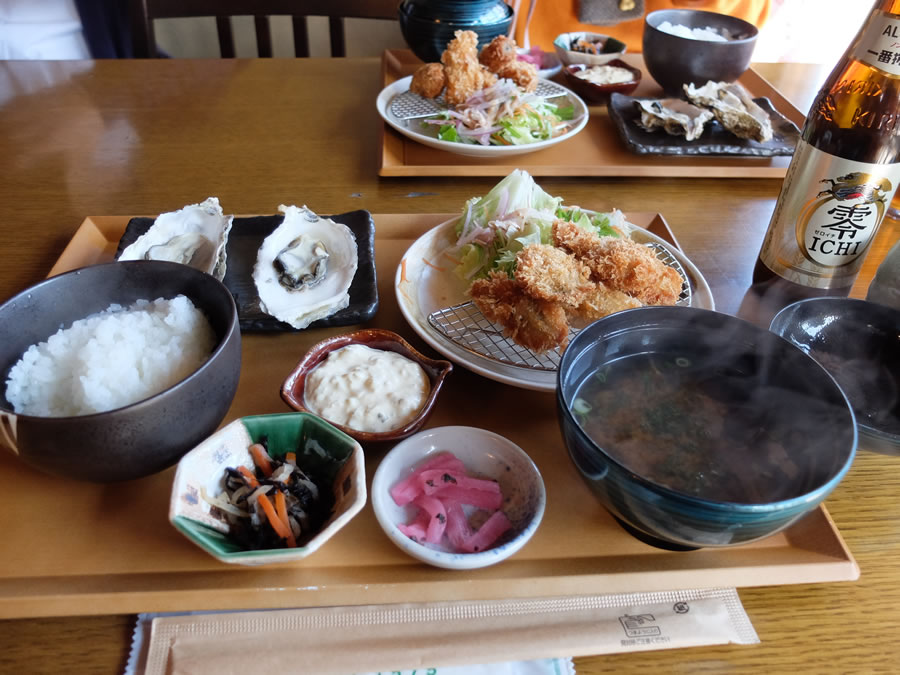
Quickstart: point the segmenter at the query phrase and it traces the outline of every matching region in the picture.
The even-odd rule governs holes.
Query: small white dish
[[[611,61],[622,57],[627,51],[627,47],[623,42],[601,33],[579,31],[579,32],[562,33],[555,38],[553,43],[555,51],[563,65],[585,64],[590,65],[603,65]],[[576,51],[570,46],[580,40],[585,40],[591,42],[602,41],[606,43],[610,50],[597,54]]]
[[[542,60],[541,67],[538,68],[538,74],[541,79],[550,79],[562,70],[562,63],[555,52],[542,51]],[[521,55],[530,53],[530,50],[520,47],[517,50],[517,54]]]
[[[400,442],[384,457],[374,475],[370,491],[370,498],[378,522],[392,542],[409,555],[425,563],[446,569],[467,570],[489,566],[504,560],[520,550],[533,535],[542,520],[546,503],[545,486],[536,465],[521,448],[502,436],[479,428],[460,426],[448,426],[425,430]],[[391,487],[412,473],[417,466],[434,455],[446,451],[451,452],[463,462],[471,476],[498,480],[504,498],[503,510],[512,523],[512,528],[490,549],[476,553],[457,553],[444,546],[418,543],[399,530],[397,525],[410,522],[417,507],[397,505],[390,494]]]
[[[586,126],[589,116],[589,109],[582,99],[569,90],[556,83],[551,84],[557,89],[564,89],[569,100],[574,108],[574,118],[579,120],[567,133],[547,140],[521,145],[486,145],[462,143],[442,140],[416,130],[421,121],[417,119],[404,120],[398,117],[391,112],[391,102],[395,97],[408,91],[412,76],[407,76],[396,81],[384,88],[376,99],[376,107],[379,114],[386,123],[401,134],[424,145],[459,155],[486,158],[495,157],[499,158],[535,152],[558,144],[572,138]]]

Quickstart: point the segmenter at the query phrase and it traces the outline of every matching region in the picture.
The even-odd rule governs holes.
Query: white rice
[[[719,42],[727,42],[729,38],[711,27],[701,28],[690,28],[686,26],[678,24],[672,24],[668,21],[664,21],[657,27],[660,31],[688,39]]]
[[[204,314],[184,295],[172,299],[140,300],[127,308],[114,304],[104,311],[73,323],[71,327],[60,330],[45,342],[30,346],[10,371],[7,382],[6,397],[16,413],[51,417],[85,415],[110,410],[134,403],[167,389],[193,372],[208,359],[216,343],[214,332]]]

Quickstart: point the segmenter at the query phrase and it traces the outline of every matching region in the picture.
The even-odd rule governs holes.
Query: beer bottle
[[[900,0],[878,0],[849,48],[829,75],[810,109],[761,248],[753,274],[752,292],[767,305],[769,315],[795,300],[821,295],[848,295],[900,180]]]

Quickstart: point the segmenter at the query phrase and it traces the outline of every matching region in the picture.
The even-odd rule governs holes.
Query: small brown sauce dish
[[[308,375],[334,351],[352,345],[362,345],[373,349],[396,353],[419,365],[427,375],[429,386],[426,399],[415,416],[396,428],[385,431],[362,431],[328,419],[331,424],[362,443],[396,441],[407,437],[421,429],[431,413],[445,378],[453,370],[450,361],[431,359],[421,354],[399,335],[391,331],[380,329],[365,329],[331,337],[312,346],[287,377],[281,388],[281,398],[292,408],[298,411],[316,414],[307,404],[305,395]]]
[[[593,66],[585,64],[577,64],[566,66],[562,71],[568,87],[589,103],[600,104],[608,102],[612,93],[631,94],[640,84],[642,74],[641,70],[619,59],[598,66]],[[632,79],[622,82],[599,84],[594,83],[579,74],[592,68],[605,68],[607,67],[615,67],[624,69],[632,73]]]

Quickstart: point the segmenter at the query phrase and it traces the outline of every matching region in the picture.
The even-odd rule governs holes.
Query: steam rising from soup
[[[674,491],[715,501],[755,504],[789,499],[813,487],[822,479],[807,467],[816,465],[814,454],[819,442],[826,443],[824,436],[833,426],[834,406],[818,402],[803,393],[765,384],[766,378],[761,376],[770,366],[749,353],[738,357],[731,353],[726,360],[712,357],[701,363],[672,353],[637,353],[605,363],[583,379],[572,400],[571,412],[587,435],[626,469]],[[803,419],[796,419],[796,410],[804,410]]]

